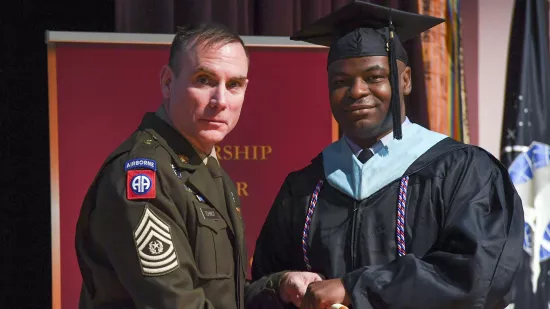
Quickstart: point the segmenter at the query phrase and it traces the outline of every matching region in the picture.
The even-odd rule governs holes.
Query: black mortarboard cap
[[[401,139],[401,132],[399,87],[393,87],[399,83],[396,59],[408,63],[407,54],[402,43],[445,21],[444,19],[397,10],[360,0],[354,0],[345,6],[318,20],[293,34],[289,39],[330,47],[327,63],[327,67],[335,61],[346,58],[372,56],[388,56],[390,67],[390,82],[392,86],[392,94],[391,105],[393,121],[393,131],[395,139]]]

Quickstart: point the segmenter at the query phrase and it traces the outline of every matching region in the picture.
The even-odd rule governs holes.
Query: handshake
[[[351,301],[350,297],[346,291],[341,279],[332,279],[326,280],[317,273],[307,272],[288,272],[282,275],[279,286],[279,293],[280,297],[284,303],[291,303],[301,309],[321,309],[326,308],[343,309],[347,309]]]

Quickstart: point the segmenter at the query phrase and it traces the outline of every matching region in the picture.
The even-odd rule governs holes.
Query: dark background
[[[50,196],[47,61],[45,38],[45,30],[92,31],[115,31],[115,7],[113,1],[58,1],[38,0],[32,1],[3,1],[0,11],[0,198],[0,308],[51,308]]]
[[[348,2],[348,0],[297,0],[291,1],[267,0],[81,0],[76,1],[14,0],[2,2],[0,13],[0,243],[0,308],[51,308],[50,188],[47,62],[45,30],[70,31],[173,33],[175,26],[189,21],[212,20],[223,23],[242,35],[269,35],[288,36],[294,31]],[[416,81],[423,80],[419,41],[413,41],[406,45],[415,69]],[[403,0],[379,0],[374,2],[415,12],[417,1]],[[423,83],[416,82],[411,99],[415,102],[425,102],[425,89]],[[426,125],[426,108],[419,106],[417,115],[409,115],[414,121]]]

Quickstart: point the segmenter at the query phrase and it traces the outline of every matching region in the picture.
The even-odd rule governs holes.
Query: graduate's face
[[[176,75],[169,66],[163,68],[161,80],[167,113],[174,126],[195,145],[204,148],[209,148],[223,140],[226,135],[234,128],[238,121],[243,103],[248,82],[247,76],[248,70],[248,59],[244,49],[240,43],[231,43],[224,45],[214,45],[208,48],[198,45],[182,53],[180,63],[180,72]],[[201,149],[205,152],[209,149]]]
[[[390,73],[388,57],[382,56],[348,58],[335,61],[328,67],[330,102],[333,115],[346,135],[356,140],[368,140],[380,138],[392,130],[392,119],[390,109],[391,92],[390,79]],[[409,94],[411,89],[410,68],[398,60],[398,65],[400,80],[399,90],[401,99],[401,105],[403,120],[405,116],[403,96]]]

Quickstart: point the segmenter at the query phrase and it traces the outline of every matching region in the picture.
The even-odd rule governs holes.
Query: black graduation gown
[[[312,218],[307,245],[307,252],[312,272],[320,273],[327,278],[343,278],[345,288],[351,296],[353,308],[415,308],[419,309],[438,308],[505,308],[504,296],[509,290],[521,260],[524,222],[522,204],[505,168],[493,157],[482,149],[446,138],[432,147],[409,166],[404,176],[409,176],[407,191],[405,229],[406,255],[398,257],[396,241],[396,213],[401,180],[397,179],[364,200],[357,201],[337,190],[325,181],[318,195],[318,201]],[[287,270],[306,271],[302,241],[306,213],[316,184],[325,178],[321,154],[302,170],[290,173],[285,180],[267,217],[256,244],[252,268],[252,280],[258,280],[264,276]],[[272,294],[264,308],[274,307]]]
[[[540,262],[540,274],[537,281],[537,288],[534,294],[531,278],[533,274],[530,263],[531,261],[531,257],[527,252],[523,252],[522,264],[514,282],[514,309],[545,309],[550,308],[550,260],[545,260]]]

